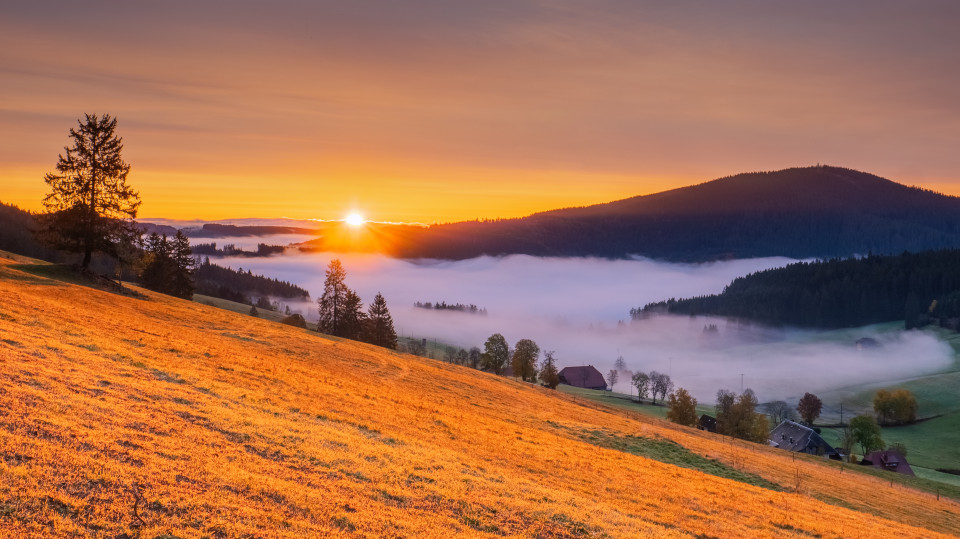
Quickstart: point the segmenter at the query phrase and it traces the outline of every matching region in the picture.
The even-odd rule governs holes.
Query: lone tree
[[[481,369],[490,371],[497,375],[501,375],[505,366],[509,355],[509,348],[505,339],[502,334],[496,333],[488,338],[484,345],[485,350],[481,357]]]
[[[532,340],[528,339],[522,339],[516,343],[512,359],[512,365],[514,376],[518,376],[524,381],[534,382],[536,378],[536,364],[539,357],[540,349],[538,345]]]
[[[373,301],[370,305],[367,314],[363,341],[379,346],[392,349],[397,349],[397,336],[389,310],[384,297],[378,292]]]
[[[125,183],[131,167],[121,159],[122,139],[115,135],[117,120],[108,115],[85,114],[84,120],[78,120],[79,127],[70,129],[69,135],[73,144],[64,148],[66,153],[59,155],[56,172],[46,174],[44,179],[52,191],[42,200],[46,211],[41,220],[40,239],[54,248],[73,253],[82,253],[81,270],[87,271],[93,252],[101,252],[118,259],[123,251],[122,246],[131,243],[139,235],[133,220],[141,203],[139,194]]]
[[[685,388],[679,388],[670,394],[668,400],[669,409],[666,416],[668,420],[678,424],[694,427],[697,426],[698,419],[696,411],[697,401]]]
[[[803,395],[798,404],[797,409],[801,417],[802,421],[808,425],[812,426],[814,421],[819,417],[822,409],[822,402],[820,398],[808,392]]]
[[[870,451],[883,449],[884,445],[881,435],[880,427],[872,416],[863,414],[853,418],[850,423],[850,429],[853,440],[860,445],[863,455],[866,456]]]
[[[560,382],[559,374],[555,364],[555,360],[553,356],[554,352],[552,351],[548,351],[544,353],[543,364],[539,375],[543,385],[551,389],[556,389]]]
[[[619,371],[615,368],[616,369],[611,369],[608,373],[606,378],[612,392],[614,386],[619,379]]]
[[[318,300],[319,314],[318,331],[336,336],[344,336],[346,321],[347,295],[350,291],[345,282],[346,273],[339,259],[332,259],[327,268],[323,294]]]

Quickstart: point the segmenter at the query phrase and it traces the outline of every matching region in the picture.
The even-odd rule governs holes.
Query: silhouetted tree
[[[648,397],[650,388],[650,376],[643,372],[636,372],[631,378],[632,385],[637,388],[638,394],[638,401],[641,402]]]
[[[611,369],[607,375],[607,381],[612,392],[614,386],[619,378],[619,371],[616,369]]]
[[[369,343],[387,348],[393,349],[397,349],[397,336],[389,310],[384,297],[378,292],[368,309],[363,340]]]
[[[172,242],[171,251],[174,273],[171,285],[171,294],[184,299],[192,299],[195,290],[194,279],[194,273],[195,261],[193,257],[188,238],[179,229]]]
[[[318,300],[319,314],[318,331],[336,336],[344,336],[346,319],[347,297],[350,291],[345,284],[346,273],[339,259],[334,259],[329,263],[326,273],[323,295]]]
[[[698,418],[696,410],[697,401],[685,388],[679,388],[675,391],[670,393],[668,402],[669,409],[667,413],[667,419],[675,423],[693,427],[697,426]]]
[[[161,236],[154,232],[147,238],[144,267],[141,277],[141,284],[148,289],[163,293],[170,293],[176,270],[176,265],[171,250],[171,246],[165,234]]]
[[[484,370],[490,371],[498,375],[502,373],[507,361],[509,357],[509,347],[504,337],[500,333],[495,333],[488,338],[484,345],[484,352],[481,358],[481,365]]]
[[[543,365],[540,372],[540,378],[544,385],[550,389],[554,389],[559,385],[560,381],[559,374],[555,364],[554,351],[548,351],[544,353]]]
[[[765,407],[766,413],[771,417],[773,424],[778,425],[785,420],[792,420],[795,416],[794,410],[787,402],[780,400],[769,402]]]
[[[363,311],[363,307],[361,299],[353,290],[348,289],[345,297],[341,329],[341,337],[354,340],[360,340],[366,319],[366,315]]]
[[[673,383],[670,378],[669,375],[655,371],[651,371],[649,376],[651,393],[653,398],[653,403],[656,404],[658,394],[662,401],[665,397],[673,388]]]
[[[797,409],[803,422],[812,427],[814,421],[819,417],[822,409],[822,402],[820,398],[808,392],[803,395],[798,404]]]
[[[134,222],[140,203],[139,194],[125,183],[131,167],[121,159],[122,139],[115,134],[117,120],[106,114],[102,116],[86,114],[84,120],[78,120],[79,127],[70,129],[69,135],[72,140],[72,146],[65,147],[65,154],[58,155],[57,173],[47,173],[44,179],[52,191],[42,200],[47,213],[42,216],[41,240],[54,247],[72,253],[83,253],[81,268],[87,271],[93,252],[102,252],[115,258],[120,254],[119,245],[132,243],[139,234]]]
[[[538,345],[533,341],[529,339],[521,339],[516,345],[512,357],[512,365],[514,376],[518,376],[524,381],[534,382],[536,378],[536,364],[539,357],[540,350]]]
[[[468,358],[469,364],[472,368],[476,369],[479,367],[482,354],[480,348],[475,346],[471,347],[468,353]]]

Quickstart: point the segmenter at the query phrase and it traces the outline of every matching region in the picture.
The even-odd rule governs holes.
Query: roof
[[[874,467],[912,476],[915,475],[912,469],[906,459],[905,456],[894,450],[888,450],[884,451],[873,451],[866,456],[860,464],[871,465]]]
[[[569,385],[577,387],[593,389],[606,389],[607,385],[603,375],[592,365],[586,366],[573,366],[563,368],[559,373],[560,382]]]
[[[768,440],[769,445],[790,451],[824,455],[837,454],[836,450],[824,441],[822,437],[811,428],[789,420],[785,420],[770,433]]]
[[[706,430],[710,432],[716,432],[717,422],[716,418],[706,414],[700,416],[698,423],[698,427],[702,430]]]

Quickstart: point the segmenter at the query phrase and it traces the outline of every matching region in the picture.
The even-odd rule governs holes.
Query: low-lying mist
[[[554,350],[560,366],[592,364],[606,375],[621,354],[630,370],[656,370],[670,374],[676,385],[689,389],[698,399],[711,403],[718,388],[739,390],[743,373],[744,386],[753,388],[761,400],[791,399],[808,391],[819,391],[860,383],[880,382],[937,371],[952,363],[951,347],[925,332],[877,331],[874,327],[856,331],[830,332],[765,328],[715,318],[662,316],[631,322],[628,310],[654,301],[720,292],[735,277],[792,262],[785,258],[746,259],[694,265],[665,263],[645,259],[611,260],[584,258],[540,258],[527,256],[487,257],[461,261],[405,261],[377,255],[319,253],[256,258],[225,258],[217,262],[303,285],[315,299],[322,293],[326,266],[332,258],[340,258],[347,272],[347,283],[368,303],[378,291],[386,297],[399,334],[439,340],[465,348],[481,345],[491,333],[501,332],[511,344],[525,337],[535,340],[543,350]],[[415,301],[473,304],[488,310],[488,316],[414,308]],[[316,302],[290,305],[310,319],[317,319]],[[874,337],[881,346],[859,352],[854,342],[861,337]],[[614,388],[626,394],[630,385],[624,378]],[[717,332],[704,332],[704,326],[717,325]]]

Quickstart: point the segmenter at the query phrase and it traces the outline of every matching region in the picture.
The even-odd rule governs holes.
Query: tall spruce
[[[343,336],[344,331],[347,297],[349,290],[345,283],[346,273],[339,259],[332,259],[327,268],[323,294],[318,300],[319,314],[318,331],[336,336]]]
[[[188,238],[179,229],[172,242],[171,254],[174,267],[174,273],[171,285],[171,294],[184,299],[192,299],[195,287],[194,280],[194,270],[196,262],[193,257]]]
[[[368,343],[387,348],[396,349],[398,344],[397,336],[390,313],[385,300],[382,294],[378,292],[368,309],[363,340]]]
[[[348,289],[345,300],[341,328],[341,334],[339,336],[354,340],[360,340],[366,323],[366,315],[363,311],[363,307],[361,299],[353,290]]]
[[[69,135],[73,145],[65,147],[65,154],[59,155],[55,173],[47,173],[44,179],[52,191],[42,200],[46,213],[41,216],[40,239],[52,247],[73,253],[82,253],[81,269],[87,270],[93,253],[101,252],[115,258],[122,255],[121,245],[132,243],[138,235],[134,221],[141,202],[138,193],[125,183],[131,167],[120,157],[124,142],[115,133],[117,120],[108,115],[85,114],[85,118],[78,121],[78,128],[70,128]]]
[[[176,270],[176,266],[171,251],[171,246],[165,234],[162,236],[154,232],[146,240],[145,262],[141,277],[141,284],[148,289],[163,293],[170,293],[171,287]]]

